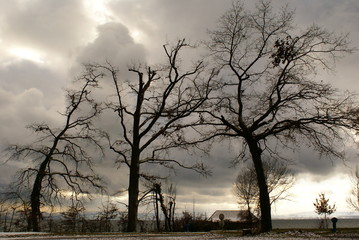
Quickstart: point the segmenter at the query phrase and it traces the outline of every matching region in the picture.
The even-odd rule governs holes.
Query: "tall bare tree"
[[[184,128],[189,127],[196,118],[192,119],[191,115],[198,109],[207,98],[210,92],[210,81],[215,75],[214,71],[207,73],[203,62],[197,63],[187,71],[180,64],[180,52],[192,47],[183,40],[179,40],[175,46],[164,45],[166,64],[155,67],[137,67],[129,69],[137,79],[128,81],[122,79],[119,71],[110,64],[93,66],[97,70],[102,70],[105,75],[109,75],[114,87],[115,96],[108,105],[117,114],[120,137],[116,136],[109,139],[111,149],[118,154],[119,161],[129,167],[128,206],[128,232],[136,231],[137,217],[139,201],[139,180],[142,174],[140,166],[147,164],[158,164],[162,166],[171,168],[175,166],[191,169],[205,174],[207,170],[202,163],[197,162],[186,164],[182,161],[170,158],[168,152],[170,148],[178,147],[177,143],[181,142],[184,134]]]
[[[303,30],[296,28],[293,22],[294,13],[285,7],[274,13],[269,1],[259,1],[254,10],[245,10],[241,1],[235,1],[232,7],[221,17],[215,30],[209,32],[210,39],[207,44],[214,62],[220,69],[217,94],[213,93],[213,99],[207,103],[207,108],[203,110],[202,117],[207,123],[204,130],[208,130],[207,139],[219,136],[237,139],[242,145],[239,158],[250,157],[253,161],[255,168],[260,197],[261,221],[261,230],[265,232],[272,230],[270,198],[262,161],[263,153],[272,154],[280,154],[283,148],[289,147],[294,148],[304,144],[308,145],[328,156],[343,157],[337,143],[341,142],[344,133],[349,133],[353,130],[358,130],[358,103],[355,94],[343,94],[324,81],[316,81],[317,69],[331,70],[338,58],[353,51],[348,44],[348,35],[336,35],[314,24]],[[209,126],[213,126],[213,131]]]
[[[47,123],[33,124],[28,127],[36,134],[39,135],[37,140],[32,144],[28,146],[13,145],[8,148],[11,154],[11,159],[17,159],[32,164],[27,168],[20,172],[17,182],[18,192],[22,192],[22,189],[31,188],[30,200],[31,204],[31,223],[33,231],[40,231],[39,222],[41,215],[40,209],[43,203],[52,204],[53,199],[59,200],[59,197],[63,191],[67,190],[77,194],[82,193],[86,194],[90,192],[90,187],[101,189],[100,178],[93,172],[93,160],[94,152],[89,153],[87,150],[96,151],[95,149],[102,151],[101,145],[99,143],[100,132],[93,127],[92,122],[95,117],[100,113],[101,109],[99,105],[91,98],[90,94],[93,88],[97,87],[98,79],[102,75],[97,75],[89,69],[76,82],[80,84],[79,90],[67,90],[67,104],[65,112],[61,114],[63,125],[56,127],[50,127]]]

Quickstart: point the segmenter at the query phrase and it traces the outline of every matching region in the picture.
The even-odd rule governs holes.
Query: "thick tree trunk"
[[[130,232],[135,232],[136,230],[137,222],[138,208],[139,186],[139,152],[138,147],[137,149],[133,149],[130,168],[129,184],[128,193],[129,198],[128,199],[128,220],[127,231]]]
[[[135,232],[137,225],[138,208],[139,202],[139,188],[140,166],[140,139],[141,141],[140,132],[141,106],[142,106],[144,90],[143,89],[143,81],[142,76],[143,75],[139,74],[139,88],[137,97],[136,110],[133,117],[133,139],[131,148],[131,152],[130,173],[129,177],[128,198],[128,217],[127,232]]]
[[[272,230],[271,209],[271,207],[269,195],[268,188],[264,171],[261,157],[262,151],[255,140],[249,140],[251,141],[247,141],[252,157],[253,162],[255,167],[258,185],[259,189],[260,199],[261,225],[261,232],[268,232]]]
[[[45,171],[48,163],[49,161],[49,157],[47,157],[42,163],[40,166],[39,170],[34,183],[30,198],[31,205],[30,222],[33,232],[39,232],[40,230],[39,222],[41,214],[40,209],[41,201],[40,203],[40,198],[42,186],[42,182],[45,175]]]
[[[35,180],[35,181],[31,195],[31,210],[30,221],[33,233],[34,232],[39,232],[40,230],[39,224],[40,214],[40,197],[41,187],[43,176],[42,174],[38,174]]]

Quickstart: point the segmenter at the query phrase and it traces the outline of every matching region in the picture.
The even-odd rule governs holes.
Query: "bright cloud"
[[[44,64],[45,62],[44,56],[40,52],[30,48],[18,47],[13,47],[15,48],[11,48],[7,51],[13,56],[22,60],[26,60],[36,62],[34,63]]]
[[[110,1],[111,0],[86,0],[88,1],[83,1],[83,3],[88,14],[90,18],[94,20],[96,24],[100,25],[114,20],[116,18],[115,17],[112,13],[107,6]]]

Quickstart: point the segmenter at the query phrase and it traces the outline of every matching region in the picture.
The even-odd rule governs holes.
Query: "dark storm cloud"
[[[142,37],[142,41],[146,43],[146,50],[150,53],[149,59],[153,62],[157,62],[162,59],[163,53],[162,45],[168,43],[174,42],[178,39],[186,38],[190,42],[195,44],[206,38],[207,29],[213,27],[220,16],[227,8],[231,4],[230,0],[219,1],[215,0],[206,0],[205,2],[200,0],[184,0],[186,1],[164,0],[142,1],[134,0],[136,1],[112,1],[108,8],[117,16],[120,21],[133,30],[138,30],[140,33],[139,37]]]
[[[188,202],[192,201],[191,198],[195,197],[197,201],[206,202],[210,202],[214,197],[219,199],[230,194],[230,189],[238,172],[238,168],[232,167],[231,161],[234,157],[236,152],[232,147],[230,142],[224,141],[217,144],[215,144],[208,155],[203,155],[201,158],[197,157],[201,154],[192,157],[192,161],[201,161],[211,169],[211,175],[206,177],[204,176],[200,176],[197,172],[182,169],[177,171],[177,175],[170,178],[178,185],[177,194],[183,200]],[[177,156],[179,160],[181,155]],[[183,152],[181,156],[185,156]]]
[[[90,62],[102,63],[107,60],[120,68],[122,77],[126,80],[132,77],[127,71],[128,66],[145,62],[156,63],[163,61],[163,44],[182,38],[195,42],[207,39],[207,29],[214,29],[218,19],[231,5],[231,0],[185,0],[181,1],[171,0],[123,0],[103,1],[111,15],[110,20],[100,24],[93,20],[96,16],[89,16],[83,1],[63,0],[16,0],[12,1],[0,1],[0,144],[2,148],[9,143],[29,142],[32,138],[24,127],[32,122],[43,122],[57,123],[60,117],[56,112],[64,108],[64,94],[62,89],[68,87],[73,78],[80,73],[79,64]],[[231,186],[240,168],[230,165],[237,152],[236,143],[231,144],[222,142],[215,145],[209,156],[190,156],[185,153],[173,154],[175,158],[183,157],[188,162],[202,160],[212,169],[212,176],[206,178],[187,170],[178,170],[176,175],[172,174],[170,179],[177,185],[178,200],[189,204],[195,199],[196,204],[205,203],[220,204],[234,200],[222,198],[231,195]],[[355,0],[342,1],[330,0],[310,1],[273,0],[275,10],[286,3],[296,11],[295,22],[298,27],[304,28],[314,23],[338,33],[349,33],[353,46],[358,48],[359,34],[357,25],[359,21],[359,2]],[[299,153],[283,153],[294,161],[293,169],[297,174],[308,173],[321,179],[343,172],[349,172],[341,160],[333,162],[303,147]],[[336,73],[320,73],[316,78],[325,80],[342,89],[358,91],[359,87],[357,79],[359,56],[357,51],[336,64]],[[98,172],[107,182],[111,194],[127,187],[127,170],[125,165],[118,169],[114,162],[117,157],[110,153],[97,166]],[[38,52],[42,58],[40,62],[35,59],[23,59],[8,52],[14,47],[29,48]],[[110,128],[115,135],[118,130],[113,114],[106,112],[102,119],[101,126]],[[6,166],[0,166],[0,170],[5,173],[0,175],[1,183],[11,177],[9,169],[21,168],[21,163],[17,162]],[[350,147],[347,157],[350,166],[358,165],[357,148]],[[101,90],[104,95],[111,93],[112,89],[107,87]],[[253,1],[246,1],[244,6],[253,8]],[[160,168],[154,167],[147,170],[155,171]]]
[[[344,163],[339,160],[337,161],[332,160],[334,159],[329,159],[321,157],[317,152],[309,150],[310,151],[300,150],[299,151],[299,156],[297,160],[295,165],[291,167],[295,173],[309,173],[321,176],[329,176],[339,164],[340,165]]]

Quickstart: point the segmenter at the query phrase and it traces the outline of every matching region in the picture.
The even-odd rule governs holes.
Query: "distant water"
[[[273,219],[272,221],[273,229],[284,229],[291,228],[300,229],[319,228],[321,219]],[[338,218],[337,227],[338,229],[343,228],[359,228],[359,218],[344,218],[342,219]],[[328,227],[332,229],[332,223],[329,218],[328,223]]]

